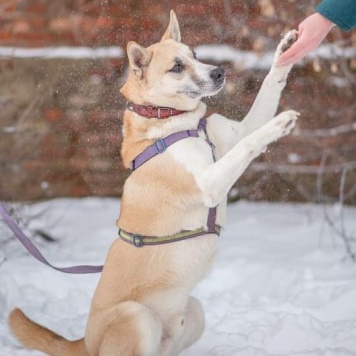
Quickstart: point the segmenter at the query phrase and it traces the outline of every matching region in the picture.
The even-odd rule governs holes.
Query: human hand
[[[302,22],[300,24],[298,30],[299,30],[298,39],[290,48],[280,56],[276,66],[279,66],[293,64],[304,57],[310,52],[319,46],[326,36],[331,29],[335,24],[320,14],[319,13],[315,13],[308,17]]]

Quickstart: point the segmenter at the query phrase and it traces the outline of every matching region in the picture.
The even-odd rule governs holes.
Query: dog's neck
[[[129,168],[131,162],[138,154],[151,145],[152,145],[155,140],[162,138],[179,131],[196,129],[197,126],[200,119],[205,116],[206,110],[206,104],[200,102],[196,109],[179,115],[173,116],[164,120],[154,119],[148,119],[139,115],[132,111],[126,110],[124,114],[123,133],[123,140],[121,152],[122,159],[125,167]]]
[[[142,105],[136,104],[130,101],[128,101],[126,105],[127,109],[134,112],[140,116],[142,116],[149,119],[153,118],[162,119],[166,119],[171,117],[174,116],[183,114],[187,112],[186,110],[177,110],[173,108],[165,107],[158,107],[150,105]]]

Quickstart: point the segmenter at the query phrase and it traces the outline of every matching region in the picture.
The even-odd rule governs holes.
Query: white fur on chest
[[[207,141],[204,132],[199,132],[199,138],[191,138],[182,140],[171,146],[169,152],[174,160],[196,179],[197,185],[199,188],[199,183],[197,179],[208,166],[214,164],[213,152],[211,147]],[[203,196],[208,193],[201,191],[203,198],[202,203],[202,209],[199,209],[198,218],[200,223],[206,226],[207,221],[208,207],[204,202],[210,199]],[[226,198],[218,206],[216,223],[222,226],[225,224],[226,218]]]

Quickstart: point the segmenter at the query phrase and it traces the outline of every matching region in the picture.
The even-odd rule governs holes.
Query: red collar
[[[165,119],[174,116],[185,113],[186,111],[177,110],[172,108],[166,107],[155,107],[150,105],[144,106],[146,105],[141,105],[135,104],[130,101],[129,100],[126,104],[127,109],[136,113],[141,116],[143,116],[150,119],[151,118]]]

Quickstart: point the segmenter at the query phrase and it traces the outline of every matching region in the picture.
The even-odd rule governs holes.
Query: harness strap
[[[196,237],[208,234],[213,234],[220,235],[221,227],[216,224],[217,207],[209,208],[207,223],[207,230],[202,227],[194,230],[182,231],[173,235],[163,236],[146,236],[130,233],[121,229],[120,228],[118,233],[120,238],[124,241],[132,244],[136,247],[141,247],[145,245],[156,245],[178,241]],[[199,122],[198,127],[196,130],[181,131],[170,135],[165,138],[156,141],[149,147],[142,152],[131,162],[130,169],[133,171],[152,158],[166,150],[169,146],[182,139],[190,137],[199,137],[199,131],[204,131],[206,137],[206,141],[211,148],[214,161],[216,161],[214,153],[214,149],[215,147],[209,138],[207,131],[207,122],[206,118],[202,118]]]
[[[162,153],[171,145],[180,140],[190,137],[198,137],[198,130],[188,130],[184,131],[181,131],[170,135],[162,139],[156,141],[142,152],[131,162],[130,166],[130,170],[133,171],[149,160],[157,155]]]
[[[129,243],[137,247],[141,247],[147,245],[157,245],[175,242],[192,238],[201,236],[212,233],[219,236],[221,231],[221,227],[214,224],[214,228],[213,231],[206,231],[203,227],[193,230],[183,231],[172,235],[162,236],[145,236],[137,234],[133,234],[120,229],[118,233],[119,237],[124,241]]]
[[[211,148],[214,162],[216,162],[216,158],[214,152],[215,147],[213,143],[210,141],[207,130],[207,122],[206,118],[202,118],[199,122],[198,127],[199,130],[203,130],[205,134],[206,138],[206,142],[208,143]],[[207,224],[208,230],[209,232],[213,232],[215,228],[216,217],[217,211],[217,207],[209,208],[209,210]]]
[[[11,217],[6,208],[5,207],[4,203],[0,201],[0,215],[3,219],[3,220],[12,231],[14,235],[21,243],[29,253],[39,261],[46,265],[51,267],[56,270],[61,272],[75,274],[80,274],[97,273],[102,271],[103,266],[95,266],[83,265],[68,267],[56,267],[49,263],[41,253],[38,249],[24,233]]]
[[[204,131],[206,138],[206,142],[208,143],[211,148],[214,162],[216,162],[216,159],[214,151],[215,147],[213,143],[210,141],[207,130],[207,122],[206,118],[202,118],[199,122],[198,126],[198,130],[200,130]]]

